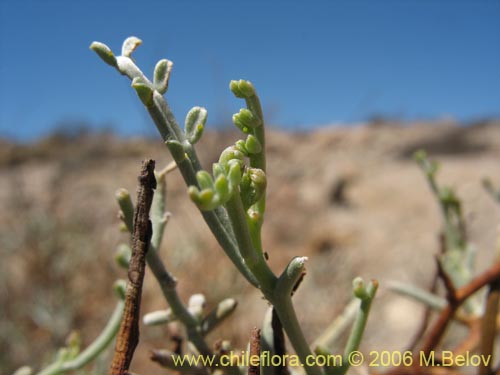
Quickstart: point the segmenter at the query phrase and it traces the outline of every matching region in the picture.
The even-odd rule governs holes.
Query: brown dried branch
[[[250,362],[248,368],[248,375],[260,375],[260,360],[255,362],[254,358],[260,358],[261,349],[260,344],[260,329],[254,327],[251,332],[250,341]]]
[[[139,329],[140,307],[143,279],[144,280],[146,256],[152,233],[152,227],[149,218],[149,213],[156,184],[154,173],[155,162],[152,160],[147,160],[142,163],[141,171],[138,179],[139,183],[137,191],[137,203],[134,218],[134,223],[132,239],[132,256],[129,265],[128,275],[129,281],[127,285],[125,301],[125,309],[120,328],[118,334],[113,358],[109,373],[109,375],[122,375],[129,369],[132,358],[139,339]]]
[[[442,270],[440,271],[448,293],[448,304],[441,312],[437,320],[431,330],[429,335],[422,348],[423,353],[429,354],[439,343],[449,323],[453,317],[456,311],[464,301],[480,289],[485,286],[492,283],[500,278],[500,262],[496,262],[487,270],[472,280],[464,286],[458,289],[454,289],[447,277],[446,273]]]

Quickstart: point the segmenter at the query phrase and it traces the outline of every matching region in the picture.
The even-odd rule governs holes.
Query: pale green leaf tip
[[[115,292],[120,299],[125,300],[126,288],[126,281],[121,279],[115,282],[113,286]]]
[[[132,252],[129,246],[125,244],[120,244],[122,245],[119,245],[117,250],[115,254],[115,260],[119,266],[123,268],[128,269],[129,263],[130,263],[131,255]]]
[[[201,139],[207,119],[208,113],[205,108],[196,106],[191,109],[186,116],[184,129],[186,137],[191,144],[195,144]]]
[[[100,58],[107,64],[116,68],[117,67],[117,63],[116,58],[110,48],[106,45],[100,42],[95,41],[90,45],[90,49],[97,53]]]
[[[132,80],[132,86],[135,90],[137,94],[142,102],[146,107],[150,106],[153,102],[153,97],[154,91],[149,85],[149,84],[139,77],[137,77]]]
[[[166,310],[160,310],[148,313],[143,316],[143,323],[148,326],[150,326],[164,324],[174,321],[176,318],[170,308]]]
[[[154,86],[157,91],[163,94],[167,91],[171,71],[173,66],[172,62],[166,59],[161,59],[156,65],[154,71]]]
[[[122,46],[122,56],[130,57],[132,53],[138,46],[142,44],[142,40],[134,36],[132,36],[127,38],[124,42]]]
[[[116,190],[115,195],[116,198],[119,202],[131,199],[131,198],[130,194],[128,190],[124,188],[121,188]]]

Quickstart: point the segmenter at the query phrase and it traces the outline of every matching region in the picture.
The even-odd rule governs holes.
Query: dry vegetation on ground
[[[500,123],[489,122],[463,128],[452,124],[379,125],[348,128],[326,128],[308,133],[269,132],[268,155],[269,200],[263,241],[273,269],[282,269],[293,255],[309,255],[308,275],[294,299],[308,338],[313,340],[341,310],[349,299],[351,280],[358,275],[379,280],[382,288],[373,308],[363,346],[365,350],[404,349],[421,319],[421,306],[384,290],[384,282],[401,279],[427,288],[434,271],[434,255],[438,248],[437,235],[441,225],[439,212],[420,170],[410,156],[422,147],[443,166],[438,177],[443,184],[454,186],[463,201],[471,239],[478,249],[478,270],[484,269],[493,256],[500,214],[500,208],[481,188],[481,179],[487,175],[499,186]],[[114,193],[119,186],[135,191],[135,177],[142,158],[154,158],[160,168],[171,161],[161,142],[138,139],[121,140],[111,135],[82,134],[76,137],[52,136],[33,144],[19,145],[1,140],[0,155],[0,307],[0,368],[8,373],[22,364],[37,365],[63,343],[71,329],[80,330],[86,343],[98,333],[114,306],[112,282],[125,274],[113,262],[114,249],[128,237],[120,232]],[[239,347],[244,347],[252,326],[259,325],[267,305],[257,292],[248,286],[219,249],[186,193],[185,186],[176,172],[168,178],[168,208],[172,213],[161,254],[171,271],[178,277],[181,296],[186,299],[193,293],[205,293],[210,304],[229,296],[237,298],[239,306],[230,321],[211,335],[212,342],[221,337],[229,338]],[[156,367],[148,362],[148,348],[167,346],[166,328],[143,328],[134,368],[143,374]],[[207,133],[199,145],[202,160],[214,162],[221,150],[236,139],[232,133]],[[154,280],[148,274],[145,281],[143,312],[165,307]]]

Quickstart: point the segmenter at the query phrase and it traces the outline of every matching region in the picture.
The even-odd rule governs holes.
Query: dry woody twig
[[[121,375],[129,369],[132,358],[139,339],[139,330],[140,308],[143,281],[145,272],[146,262],[146,255],[152,234],[152,226],[149,217],[149,213],[156,184],[154,173],[155,162],[152,160],[147,160],[143,162],[139,178],[139,184],[137,192],[137,204],[134,216],[134,220],[132,242],[132,256],[129,265],[128,275],[129,281],[126,289],[125,306],[125,310],[119,332],[117,338],[115,350],[109,375]]]

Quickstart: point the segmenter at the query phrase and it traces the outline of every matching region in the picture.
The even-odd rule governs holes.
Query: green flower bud
[[[212,167],[213,172],[213,176],[216,178],[220,175],[225,173],[224,167],[219,163],[214,163]]]
[[[362,300],[365,300],[369,298],[366,287],[364,281],[361,277],[356,277],[353,281],[353,292],[355,296],[356,297]]]
[[[243,98],[249,98],[255,95],[255,90],[251,82],[249,81],[241,80],[237,81],[233,80],[230,83],[230,89],[236,97]]]
[[[229,146],[222,152],[220,157],[219,159],[219,163],[223,165],[226,165],[229,161],[234,159],[239,160],[242,162],[245,156],[245,155],[234,146]]]
[[[245,172],[242,177],[240,185],[242,200],[245,208],[247,209],[251,206],[259,201],[265,193],[266,188],[267,184],[267,179],[264,171],[260,169],[254,168],[247,168]]]
[[[94,42],[90,45],[90,49],[97,53],[100,58],[107,64],[116,68],[117,66],[117,62],[116,58],[110,48],[106,45],[102,43],[98,42]]]
[[[135,89],[137,94],[142,102],[146,107],[150,107],[153,103],[153,95],[154,91],[153,90],[150,86],[149,82],[146,82],[143,78],[139,77],[135,77],[132,82],[132,87]]]
[[[121,55],[123,56],[130,57],[132,53],[138,46],[142,44],[142,42],[139,38],[132,36],[127,38],[124,42],[122,46],[122,51]]]
[[[245,124],[250,127],[253,128],[259,127],[262,123],[261,119],[251,111],[249,109],[243,108],[244,109],[240,109],[239,116],[240,120]]]
[[[229,171],[227,176],[229,181],[229,184],[231,191],[235,191],[236,189],[239,185],[242,177],[241,168],[240,164],[236,161],[230,161],[232,162],[228,163]]]
[[[208,114],[206,109],[201,107],[193,107],[188,113],[185,120],[185,133],[186,137],[191,144],[198,142],[202,135],[207,119]]]
[[[245,141],[241,140],[238,140],[234,145],[236,149],[246,156],[248,155],[248,150],[247,152]]]
[[[245,144],[246,149],[249,154],[257,154],[261,152],[262,150],[262,146],[261,144],[256,137],[250,134],[247,137]]]
[[[228,181],[225,175],[221,174],[217,178],[215,182],[215,190],[219,199],[221,203],[225,203],[230,198],[231,192],[230,190]]]
[[[248,134],[251,132],[251,128],[250,128],[247,126],[239,119],[238,114],[234,114],[232,117],[232,120],[235,126],[239,128],[244,134]]]
[[[212,189],[214,188],[214,184],[212,178],[208,172],[202,170],[202,171],[197,172],[196,177],[199,184],[201,190],[208,189]]]
[[[213,199],[215,194],[214,190],[210,189],[204,189],[200,191],[199,197],[201,204],[208,207],[210,203],[211,203]]]
[[[189,186],[188,189],[188,194],[190,198],[194,203],[198,205],[200,202],[199,196],[200,194],[200,190],[195,186]]]
[[[188,188],[188,193],[192,201],[202,210],[211,210],[217,207],[219,203],[217,197],[215,197],[215,192],[211,189],[205,189],[201,191],[193,185]]]
[[[168,83],[173,64],[172,62],[166,59],[162,59],[156,64],[154,72],[154,86],[157,91],[163,94],[167,91],[168,87]]]

